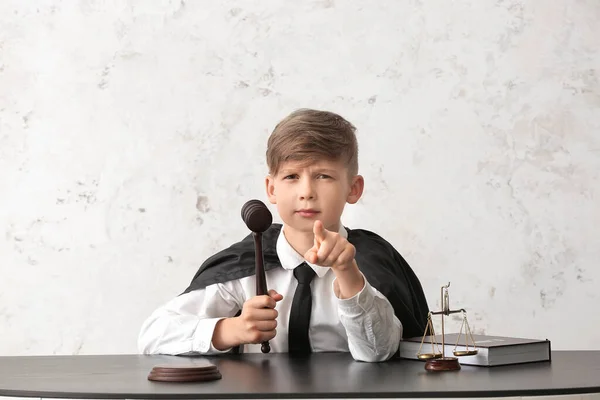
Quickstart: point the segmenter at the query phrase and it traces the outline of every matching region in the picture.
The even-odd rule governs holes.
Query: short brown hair
[[[308,164],[323,159],[343,162],[348,167],[350,176],[358,174],[358,146],[355,133],[356,127],[339,115],[332,112],[307,109],[299,109],[288,116],[278,123],[268,140],[266,155],[269,174],[276,175],[282,163],[288,161],[304,161]]]

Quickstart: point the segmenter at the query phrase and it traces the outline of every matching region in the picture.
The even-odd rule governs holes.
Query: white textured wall
[[[0,355],[135,352],[139,326],[152,310],[184,289],[204,258],[248,233],[239,216],[240,206],[251,197],[263,199],[264,155],[267,136],[279,119],[298,107],[324,108],[343,114],[359,128],[361,173],[366,177],[366,192],[360,203],[347,209],[344,224],[376,230],[395,245],[420,276],[432,308],[439,307],[439,286],[451,280],[451,306],[468,308],[474,332],[552,339],[554,349],[600,348],[598,340],[600,292],[600,4],[597,0],[457,1],[186,1],[2,0],[0,8]]]

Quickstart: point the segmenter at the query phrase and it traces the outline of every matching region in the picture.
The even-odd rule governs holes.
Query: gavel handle
[[[256,287],[256,295],[265,295],[268,293],[264,268],[264,262],[262,246],[262,233],[258,232],[253,232],[253,234],[255,245],[255,265]],[[266,341],[261,343],[261,353],[270,353],[270,345],[268,341]]]
[[[261,347],[261,352],[266,354],[270,352],[270,346],[269,341],[264,341],[266,342],[262,342]]]

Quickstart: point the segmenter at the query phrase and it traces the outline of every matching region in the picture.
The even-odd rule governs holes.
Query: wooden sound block
[[[218,369],[215,365],[208,363],[197,364],[168,364],[158,365],[154,366],[152,370],[158,372],[173,372],[177,373],[182,372],[197,372],[214,371]]]
[[[460,370],[461,368],[457,358],[451,357],[447,357],[443,358],[439,358],[433,359],[428,360],[425,364],[425,369],[429,371],[453,371]]]
[[[216,380],[223,378],[215,365],[208,363],[191,363],[189,364],[176,364],[156,365],[151,371],[148,376],[148,380],[170,382],[200,382]]]
[[[174,374],[169,374],[165,375],[157,374],[152,374],[152,373],[148,375],[148,380],[154,381],[169,382],[204,382],[217,380],[222,378],[222,375],[218,372],[211,372],[213,373],[193,374],[180,375]]]
[[[218,370],[210,371],[201,371],[197,372],[193,371],[168,372],[165,372],[152,370],[149,375],[160,376],[192,376],[207,375],[211,375],[219,372]]]

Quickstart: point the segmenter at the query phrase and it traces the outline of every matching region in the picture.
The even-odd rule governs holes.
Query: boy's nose
[[[305,200],[314,199],[315,195],[314,186],[313,188],[312,182],[309,181],[311,180],[305,180],[301,183],[299,191],[299,196],[301,200]]]

